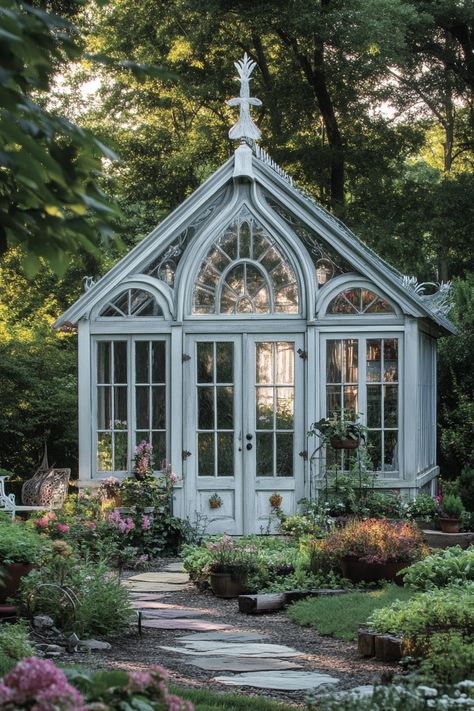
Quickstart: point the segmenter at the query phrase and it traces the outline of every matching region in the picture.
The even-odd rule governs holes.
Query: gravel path
[[[267,637],[268,642],[287,645],[302,652],[303,656],[294,659],[303,669],[327,673],[340,679],[337,690],[372,683],[383,675],[398,671],[399,667],[370,659],[366,660],[359,657],[356,644],[321,636],[313,629],[300,627],[289,620],[283,612],[255,616],[239,614],[237,600],[227,600],[216,598],[210,591],[200,592],[191,584],[187,584],[178,591],[171,593],[164,593],[159,602],[198,609],[207,613],[202,619],[230,624],[238,631],[256,631]],[[145,670],[150,664],[159,664],[167,669],[174,683],[190,688],[206,688],[218,691],[235,692],[237,688],[223,685],[212,680],[219,672],[206,671],[186,664],[186,656],[160,649],[160,645],[175,646],[178,638],[192,633],[180,630],[143,629],[142,636],[138,635],[138,627],[132,627],[130,632],[109,640],[113,649],[107,652],[69,655],[64,661],[72,663],[81,663],[93,669],[102,668],[118,668],[128,670]],[[260,690],[243,687],[240,693],[270,697],[299,705],[303,704],[306,692],[295,691]]]

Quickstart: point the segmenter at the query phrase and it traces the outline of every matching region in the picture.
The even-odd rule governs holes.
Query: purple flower
[[[52,661],[31,657],[21,660],[4,678],[4,685],[10,689],[10,701],[17,705],[21,705],[35,700],[35,705],[31,707],[31,711],[54,711],[60,707],[63,711],[74,711],[85,710],[84,701],[80,693],[69,684],[63,671],[56,668]]]
[[[142,524],[142,528],[143,530],[147,530],[150,528],[151,522],[149,516],[145,515],[143,517]]]
[[[154,682],[150,673],[139,671],[135,672],[128,672],[128,682],[127,687],[130,692],[135,693],[142,693]]]

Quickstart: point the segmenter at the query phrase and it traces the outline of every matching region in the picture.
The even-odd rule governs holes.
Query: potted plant
[[[16,596],[22,577],[28,574],[33,568],[39,557],[44,546],[42,539],[38,534],[23,523],[1,519],[0,524],[0,568],[3,574],[0,586],[0,602],[5,602],[7,598]]]
[[[123,504],[121,492],[121,481],[115,477],[108,477],[102,481],[99,490],[100,496],[105,500],[114,506],[119,508]]]
[[[282,495],[278,494],[277,492],[273,492],[269,498],[269,502],[272,509],[280,509],[283,499]]]
[[[236,598],[245,591],[248,574],[255,566],[254,557],[251,553],[236,545],[230,536],[224,536],[218,540],[207,543],[207,548],[211,555],[211,559],[207,566],[207,571],[209,572],[211,589],[217,597],[226,598]]]
[[[419,492],[415,499],[411,501],[406,505],[405,512],[406,517],[414,521],[420,529],[434,528],[434,520],[439,514],[439,505],[438,501],[427,493]]]
[[[210,509],[217,509],[221,508],[223,502],[222,501],[221,497],[216,492],[210,496],[208,501]]]
[[[461,519],[465,509],[461,499],[458,495],[448,494],[441,499],[441,515],[440,522],[441,528],[444,533],[459,533],[461,524]]]
[[[361,442],[365,442],[366,436],[366,428],[360,421],[360,414],[351,409],[344,409],[341,411],[336,411],[332,417],[328,418],[323,418],[318,421],[313,423],[308,433],[309,437],[316,434],[322,440],[322,444],[329,444],[335,449],[354,449],[358,448]]]
[[[398,582],[397,574],[402,569],[421,558],[429,552],[423,540],[420,530],[413,524],[401,521],[392,521],[385,519],[367,519],[362,521],[352,520],[342,529],[330,534],[324,542],[324,548],[340,565],[343,575],[354,583],[363,581],[374,582],[385,579]]]

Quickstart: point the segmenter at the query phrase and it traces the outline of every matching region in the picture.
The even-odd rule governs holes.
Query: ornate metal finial
[[[250,97],[250,89],[249,87],[250,77],[257,63],[249,59],[246,52],[243,58],[234,64],[237,70],[238,74],[237,80],[241,82],[240,93],[240,97],[231,99],[226,102],[229,106],[240,106],[240,116],[238,122],[229,130],[229,138],[237,140],[245,140],[243,139],[257,140],[261,137],[261,133],[259,129],[253,121],[250,114],[250,106],[260,106],[262,103],[259,99]]]

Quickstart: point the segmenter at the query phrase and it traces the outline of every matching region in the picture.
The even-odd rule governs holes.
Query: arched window
[[[391,305],[379,295],[368,289],[363,287],[348,287],[338,293],[336,297],[331,300],[327,309],[328,314],[358,315],[365,314],[396,314]]]
[[[99,314],[100,317],[124,318],[137,317],[163,317],[163,311],[153,295],[149,292],[141,289],[133,288],[125,290],[108,302],[101,310]]]
[[[239,215],[213,244],[202,263],[194,289],[193,300],[193,314],[244,314],[299,313],[299,296],[296,275],[290,263],[271,236],[253,217],[245,207]]]

